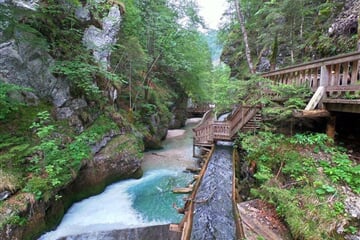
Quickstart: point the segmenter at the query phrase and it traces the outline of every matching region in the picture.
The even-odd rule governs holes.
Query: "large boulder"
[[[146,150],[147,149],[158,149],[162,148],[162,142],[166,137],[169,125],[169,121],[164,115],[163,117],[160,113],[156,113],[151,115],[147,126],[149,134],[144,136],[144,141]]]

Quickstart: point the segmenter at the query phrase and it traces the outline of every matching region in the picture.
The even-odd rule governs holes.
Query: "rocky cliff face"
[[[360,10],[360,1],[358,0],[346,0],[343,9],[333,22],[328,30],[328,34],[333,37],[340,36],[340,35],[345,36],[349,36],[353,35],[357,33],[358,23],[358,18]]]

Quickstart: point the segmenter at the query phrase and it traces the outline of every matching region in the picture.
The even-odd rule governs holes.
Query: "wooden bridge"
[[[343,112],[360,113],[360,76],[359,69],[360,51],[351,53],[322,59],[262,74],[263,77],[271,80],[273,85],[285,84],[298,85],[308,85],[314,93],[306,108],[296,116],[308,117],[328,117],[333,118],[329,122],[331,129],[335,130],[335,121],[331,114],[333,112]],[[202,120],[197,127],[193,128],[194,134],[194,150],[197,145],[201,147],[210,146],[219,140],[226,141],[232,141],[236,136],[239,131],[247,131],[259,128],[261,119],[260,106],[239,105],[231,114],[226,121],[218,121],[215,119],[212,110],[206,112]],[[264,93],[268,90],[264,88]],[[329,133],[330,137],[333,134]]]
[[[214,142],[219,140],[224,141],[233,141],[239,130],[246,131],[253,130],[259,128],[261,119],[260,111],[260,106],[252,106],[240,105],[228,116],[226,121],[217,121],[212,110],[206,112],[200,123],[193,129],[194,133],[194,142],[195,146],[211,146]]]
[[[187,108],[187,116],[190,117],[202,117],[206,112],[210,110],[212,105],[208,103],[205,103],[201,104],[195,104]]]

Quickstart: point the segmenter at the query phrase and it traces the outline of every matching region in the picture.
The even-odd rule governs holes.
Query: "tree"
[[[255,74],[255,69],[252,60],[250,46],[249,48],[248,36],[244,21],[244,17],[242,11],[241,6],[238,0],[234,0],[238,20],[241,27],[242,34],[245,47],[245,53],[247,60],[250,72]]]

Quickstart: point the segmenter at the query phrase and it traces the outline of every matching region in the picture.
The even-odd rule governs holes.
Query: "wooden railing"
[[[306,84],[315,92],[319,86],[325,87],[326,97],[332,98],[333,97],[341,97],[340,95],[345,92],[352,93],[360,90],[360,83],[359,85],[360,77],[359,68],[360,52],[354,52],[352,53],[326,58],[278,70],[262,74],[262,76],[271,80],[276,84],[290,84],[299,85]]]
[[[211,109],[211,104],[207,103],[203,103],[205,104],[196,104],[192,106],[187,108],[187,114],[191,116],[201,115],[205,113]]]
[[[260,107],[255,107],[245,106],[239,105],[229,117],[226,121],[216,121],[213,115],[210,111],[205,114],[201,122],[193,129],[194,133],[194,144],[204,145],[207,144],[211,144],[217,140],[231,141],[236,135],[238,131],[248,123],[256,114]]]
[[[213,111],[212,110],[208,110],[204,115],[200,123],[193,129],[194,135],[194,142],[196,143],[207,144],[211,144],[211,143],[213,136],[213,128],[212,126],[214,119]]]

